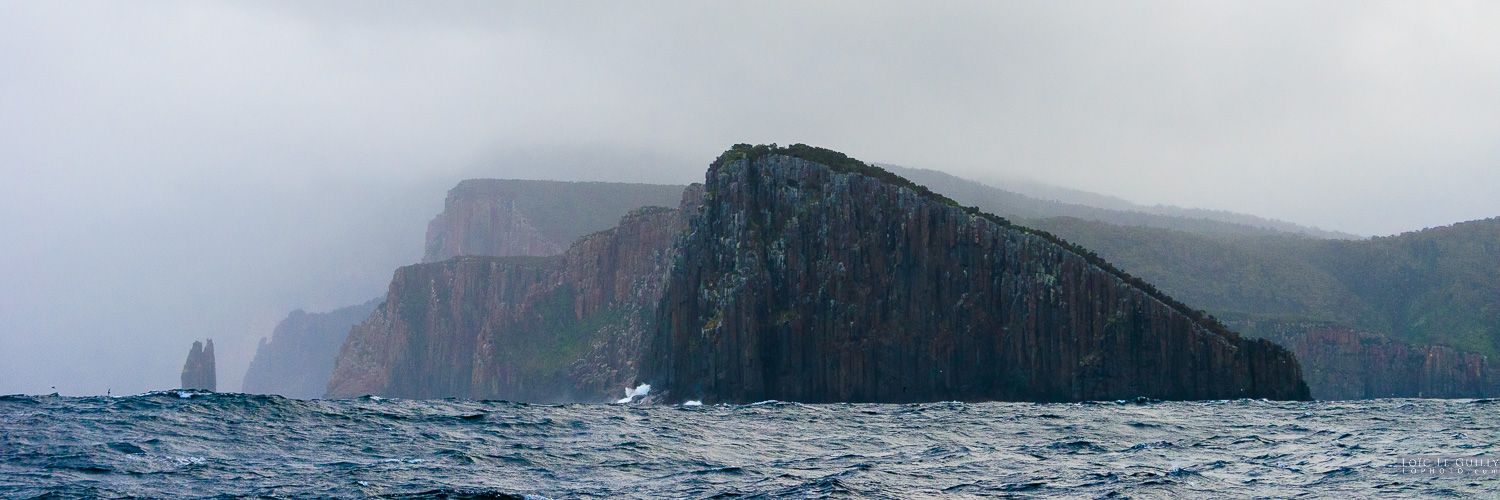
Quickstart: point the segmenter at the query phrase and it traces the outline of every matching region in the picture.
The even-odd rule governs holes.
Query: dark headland
[[[582,237],[561,255],[546,257],[460,257],[398,269],[383,305],[347,336],[328,386],[328,396],[458,397],[526,401],[611,401],[630,385],[651,384],[654,400],[744,403],[771,399],[810,402],[908,402],[944,400],[1071,401],[1145,397],[1161,399],[1310,398],[1297,361],[1289,351],[1268,341],[1247,339],[1088,252],[1056,237],[959,204],[884,170],[821,148],[738,145],[712,163],[704,184],[687,188],[678,207],[639,208],[625,216],[617,227]]]

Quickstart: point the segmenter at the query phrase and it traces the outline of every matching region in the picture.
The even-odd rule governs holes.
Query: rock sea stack
[[[216,391],[216,367],[213,341],[208,339],[206,345],[202,342],[194,341],[188,355],[180,376],[181,388],[211,391]]]

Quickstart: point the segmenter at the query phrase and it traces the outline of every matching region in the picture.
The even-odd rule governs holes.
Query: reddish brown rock
[[[668,249],[685,222],[680,210],[648,206],[624,216],[617,227],[582,238],[563,255],[551,257],[463,257],[398,269],[384,304],[350,334],[342,348],[326,393],[332,398],[367,394],[412,398],[458,397],[546,402],[615,400],[636,377],[638,357],[665,278]],[[691,188],[679,197],[691,208],[701,192]]]
[[[1321,400],[1343,400],[1381,398],[1487,398],[1500,396],[1500,366],[1481,355],[1439,345],[1418,345],[1399,341],[1383,335],[1358,331],[1335,323],[1317,322],[1264,321],[1248,325],[1273,340],[1292,349],[1302,362],[1305,377],[1314,398]]]

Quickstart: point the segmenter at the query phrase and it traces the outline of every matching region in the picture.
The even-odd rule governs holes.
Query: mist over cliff
[[[15,355],[0,363],[0,393],[129,394],[178,386],[184,346],[210,336],[216,342],[220,390],[237,391],[263,337],[269,337],[292,310],[328,311],[361,303],[384,292],[395,269],[421,261],[429,222],[442,211],[446,192],[465,179],[480,177],[529,178],[545,174],[559,180],[630,180],[685,184],[693,178],[694,163],[638,151],[572,146],[564,150],[543,148],[500,152],[464,167],[405,178],[355,179],[288,176],[270,181],[191,175],[146,191],[120,189],[98,196],[35,200],[11,218],[0,218],[0,226],[26,223],[32,229],[11,231],[19,238],[0,238],[0,254],[24,264],[0,267],[0,350]],[[671,174],[673,164],[689,174]]]
[[[255,356],[246,371],[240,392],[255,394],[275,394],[293,398],[310,399],[322,396],[334,367],[336,355],[351,329],[363,321],[384,301],[384,297],[377,297],[364,303],[325,312],[307,312],[300,309],[293,311],[278,324],[270,337],[263,337],[256,349]]]
[[[558,256],[465,256],[398,269],[383,304],[352,332],[339,350],[336,367],[326,386],[328,397],[350,397],[368,394],[410,398],[456,397],[541,402],[603,402],[637,380],[643,346],[649,342],[673,243],[702,200],[701,185],[678,190],[678,208],[642,207],[624,215],[615,227],[583,237]]]
[[[177,384],[181,344],[214,337],[222,388],[234,390],[257,348],[290,310],[331,311],[383,293],[395,268],[422,261],[421,235],[449,189],[466,178],[505,178],[683,184],[700,179],[702,161],[737,141],[823,144],[870,160],[940,170],[969,178],[1025,178],[1132,202],[1225,210],[1361,236],[1395,233],[1500,215],[1499,125],[1490,111],[1500,106],[1500,9],[1490,4],[1328,2],[1315,5],[1145,2],[1134,6],[996,2],[827,4],[822,3],[608,4],[442,2],[423,5],[376,2],[4,2],[0,14],[0,236],[0,378],[0,393],[129,394]]]
[[[622,215],[643,206],[676,206],[684,186],[622,183],[534,181],[488,179],[464,180],[449,191],[443,210],[428,226],[423,262],[435,262],[462,255],[507,256],[546,256],[562,254],[579,237],[614,227]]]

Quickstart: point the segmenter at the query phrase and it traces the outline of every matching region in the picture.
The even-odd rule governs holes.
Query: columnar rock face
[[[256,394],[276,394],[288,397],[307,399],[321,397],[324,393],[340,348],[351,329],[366,319],[385,298],[380,297],[361,304],[321,313],[310,313],[300,310],[294,311],[277,325],[269,342],[264,337],[260,342],[255,357],[246,371],[242,392]]]
[[[679,200],[684,186],[619,183],[476,179],[463,181],[449,191],[444,211],[429,223],[424,262],[435,262],[459,256],[558,256],[582,236],[612,227],[626,213],[647,205],[675,205]],[[314,398],[324,395],[340,349],[352,327],[367,319],[384,297],[322,314],[294,311],[276,327],[270,342],[263,340],[245,376],[244,391],[300,398]]]
[[[1500,396],[1500,366],[1481,355],[1462,351],[1446,346],[1414,345],[1377,334],[1357,331],[1334,323],[1269,321],[1250,325],[1269,338],[1292,349],[1304,366],[1304,375],[1314,398],[1322,400],[1339,400],[1404,397],[1451,398],[1484,398]]]
[[[195,341],[190,350],[180,377],[181,388],[216,391],[216,368],[213,341],[209,338],[205,347],[203,343]]]
[[[658,333],[647,355],[642,379],[666,390],[664,400],[742,403],[773,399],[807,402],[907,402],[951,400],[1071,401],[1146,397],[1166,399],[1309,398],[1293,354],[1265,340],[1246,340],[1129,277],[1047,237],[961,207],[864,165],[834,167],[778,154],[751,157],[731,150],[708,170],[704,205],[678,243],[658,316]]]
[[[329,396],[462,397],[548,402],[614,400],[627,386],[650,382],[665,401],[744,402],[775,399],[815,402],[973,400],[1066,401],[1147,397],[1168,399],[1309,398],[1294,355],[1268,341],[1246,339],[1107,264],[1086,250],[955,203],[904,180],[832,152],[799,146],[771,154],[737,147],[711,166],[707,184],[686,190],[678,209],[643,208],[624,216],[618,227],[581,238],[562,255],[547,257],[462,257],[398,269],[384,303],[347,337],[326,390]]]
[[[546,256],[562,254],[579,237],[611,227],[626,213],[644,206],[670,206],[676,203],[684,186],[618,183],[475,179],[463,181],[449,192],[444,211],[429,223],[423,262],[435,262],[458,256]]]
[[[463,257],[398,269],[384,304],[350,334],[342,348],[326,393],[332,398],[367,394],[412,398],[458,397],[546,402],[614,400],[636,378],[639,356],[661,293],[671,243],[685,223],[684,211],[695,211],[702,189],[693,186],[678,195],[683,208],[643,207],[624,216],[616,228],[586,236],[559,257]]]

